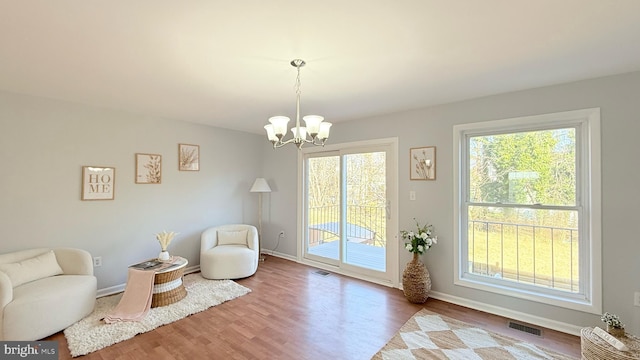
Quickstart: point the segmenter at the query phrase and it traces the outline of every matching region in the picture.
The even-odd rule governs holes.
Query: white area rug
[[[97,299],[96,306],[93,313],[77,323],[64,330],[70,352],[73,357],[84,355],[133,337],[138,334],[150,331],[156,328],[178,320],[190,315],[203,311],[211,307],[244,295],[252,291],[230,280],[206,280],[198,273],[184,276],[184,285],[187,291],[187,296],[177,303],[162,307],[152,308],[144,319],[139,322],[126,322],[107,324],[102,320],[118,303],[123,293]]]

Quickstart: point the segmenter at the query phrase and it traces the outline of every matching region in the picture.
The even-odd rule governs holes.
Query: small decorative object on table
[[[158,260],[165,261],[169,261],[171,258],[167,250],[170,243],[177,233],[173,232],[169,232],[163,231],[163,232],[156,234],[156,238],[161,246],[161,251],[158,257]]]
[[[413,254],[413,259],[407,265],[403,273],[403,291],[406,298],[413,303],[423,303],[427,300],[429,291],[431,290],[431,282],[430,275],[425,265],[420,261],[419,256],[437,243],[437,236],[433,236],[433,225],[427,225],[421,226],[416,220],[417,232],[403,230],[401,233],[402,237],[405,241],[405,248]]]
[[[606,329],[608,333],[615,337],[622,337],[625,335],[624,324],[622,324],[618,316],[613,314],[606,312],[600,319],[607,325],[607,329]]]

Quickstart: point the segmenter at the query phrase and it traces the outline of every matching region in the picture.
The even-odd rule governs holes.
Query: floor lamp
[[[258,208],[258,228],[259,250],[259,260],[264,261],[265,259],[262,254],[261,248],[262,246],[262,199],[263,193],[267,193],[271,192],[271,188],[269,186],[267,182],[264,178],[256,178],[254,183],[250,190],[251,193],[257,192],[259,197]]]

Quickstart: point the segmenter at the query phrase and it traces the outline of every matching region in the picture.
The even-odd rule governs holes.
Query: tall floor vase
[[[418,253],[414,253],[413,258],[406,266],[403,272],[402,283],[403,281],[403,291],[406,298],[413,303],[424,303],[428,298],[429,291],[431,290],[431,282],[430,275],[425,265],[420,261]]]

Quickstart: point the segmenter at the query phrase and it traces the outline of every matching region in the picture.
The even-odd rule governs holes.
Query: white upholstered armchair
[[[202,276],[209,279],[235,279],[247,277],[252,275],[257,271],[259,256],[258,232],[255,226],[242,224],[235,224],[233,225],[225,225],[208,228],[201,235],[200,267]]]
[[[52,249],[40,248],[0,254],[0,340],[29,341],[39,340],[62,330],[85,317],[93,311],[96,299],[97,281],[93,273],[93,265],[91,255],[85,250],[66,248]]]

